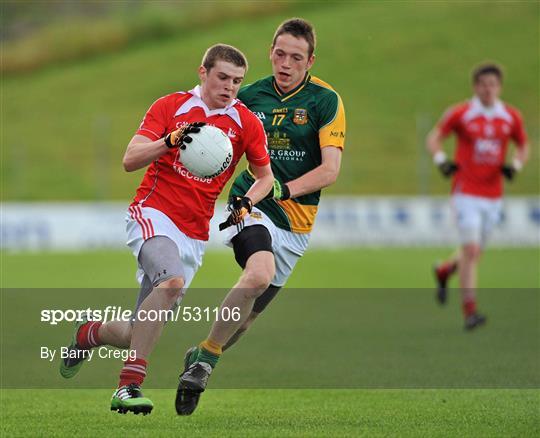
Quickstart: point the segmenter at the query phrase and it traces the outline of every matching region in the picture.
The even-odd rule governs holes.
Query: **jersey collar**
[[[287,100],[295,95],[302,90],[309,81],[310,81],[311,77],[309,73],[310,72],[307,72],[303,81],[296,87],[287,93],[284,93],[279,87],[276,82],[274,77],[272,77],[272,84],[274,89],[280,98],[282,102]]]
[[[175,113],[175,117],[182,114],[188,113],[193,107],[201,107],[204,111],[207,118],[216,115],[227,115],[237,123],[241,128],[242,126],[240,115],[235,106],[238,101],[237,99],[233,99],[231,103],[227,107],[210,110],[201,97],[201,89],[200,85],[198,85],[188,92],[193,96],[182,104]]]
[[[500,118],[510,123],[512,120],[511,116],[506,109],[502,101],[497,99],[493,106],[488,107],[484,106],[481,101],[477,96],[473,96],[473,98],[471,99],[469,108],[464,115],[464,119],[471,120],[479,116],[483,116],[489,120],[496,118]]]

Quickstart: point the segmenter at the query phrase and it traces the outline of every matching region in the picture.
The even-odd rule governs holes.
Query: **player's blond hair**
[[[217,44],[207,49],[202,60],[202,64],[206,69],[208,71],[214,67],[217,61],[225,61],[239,67],[244,67],[247,71],[248,65],[247,59],[241,51],[234,47],[226,44]]]

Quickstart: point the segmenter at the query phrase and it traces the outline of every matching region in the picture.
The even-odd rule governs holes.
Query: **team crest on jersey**
[[[298,125],[303,125],[307,123],[308,122],[307,111],[308,110],[304,109],[299,108],[294,110],[294,113],[293,122]]]

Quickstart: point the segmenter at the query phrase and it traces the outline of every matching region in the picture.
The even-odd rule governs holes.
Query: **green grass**
[[[287,390],[209,390],[201,400],[200,410],[191,417],[176,417],[173,406],[174,392],[163,390],[149,391],[155,404],[155,412],[146,417],[122,416],[107,411],[110,391],[99,390],[39,391],[39,398],[34,391],[12,390],[3,395],[3,436],[72,436],[76,435],[107,436],[268,436],[276,437],[340,436],[473,437],[534,437],[540,432],[538,418],[539,397],[537,391],[494,390],[411,390],[407,391],[385,390]],[[20,409],[29,405],[33,399],[32,409]]]
[[[538,143],[540,117],[537,97],[539,93],[538,22],[539,4],[535,2],[502,3],[464,2],[338,2],[315,8],[298,6],[286,13],[230,20],[197,34],[190,33],[144,41],[118,52],[89,58],[76,63],[54,66],[28,75],[5,77],[2,84],[2,200],[66,199],[129,199],[142,174],[125,174],[120,167],[125,147],[150,104],[158,97],[176,90],[190,88],[197,82],[196,70],[203,52],[209,45],[222,41],[241,47],[250,60],[249,82],[270,73],[267,49],[277,23],[291,15],[301,15],[311,20],[317,28],[319,45],[313,73],[331,83],[342,94],[347,110],[348,137],[341,176],[329,193],[383,194],[446,193],[449,185],[434,170],[422,146],[425,131],[442,113],[447,106],[470,96],[469,73],[474,63],[493,58],[507,67],[504,98],[522,109],[533,145]],[[532,163],[509,189],[509,193],[537,193],[539,184],[538,150],[532,147]],[[417,133],[417,116],[426,122]]]
[[[107,303],[131,308],[136,292],[133,280],[134,261],[128,252],[100,252],[64,254],[2,254],[2,286],[26,288],[2,293],[2,434],[8,436],[46,436],[101,435],[168,436],[172,435],[209,436],[422,436],[520,437],[537,436],[540,429],[538,290],[538,249],[495,249],[487,252],[482,263],[480,303],[490,318],[488,325],[475,333],[463,333],[457,291],[452,291],[447,309],[434,304],[430,266],[433,259],[447,255],[448,249],[373,249],[330,251],[310,250],[300,262],[288,286],[247,336],[222,359],[194,417],[178,418],[173,409],[174,389],[183,351],[206,335],[210,323],[170,322],[153,354],[145,394],[155,402],[155,412],[146,417],[123,416],[107,411],[119,366],[118,359],[93,359],[72,382],[60,379],[56,363],[39,359],[39,345],[57,348],[67,342],[72,327],[67,323],[51,326],[38,322],[41,308],[103,308]],[[205,289],[232,285],[238,274],[229,252],[207,253],[204,264],[183,305],[215,306],[225,290]],[[81,286],[98,289],[73,289]]]
[[[287,285],[291,288],[418,288],[432,287],[431,267],[436,260],[442,260],[453,251],[449,248],[406,248],[362,249],[320,250],[310,249],[298,263]],[[126,251],[100,251],[80,253],[2,253],[1,273],[2,277],[1,286],[5,288],[23,287],[28,288],[53,287],[60,288],[124,288],[135,287],[135,263],[130,252]],[[485,288],[540,288],[540,253],[537,248],[523,249],[499,249],[488,249],[484,255],[479,270],[479,285]],[[192,285],[195,288],[221,288],[231,286],[237,280],[240,270],[234,262],[232,250],[205,253],[203,266],[198,272]]]

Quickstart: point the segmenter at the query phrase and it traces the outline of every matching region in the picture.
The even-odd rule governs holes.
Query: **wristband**
[[[446,154],[442,151],[437,151],[433,156],[433,161],[435,164],[439,166],[447,160]]]
[[[171,143],[171,133],[170,133],[166,135],[164,139],[164,142],[167,148],[173,148],[176,146]]]

